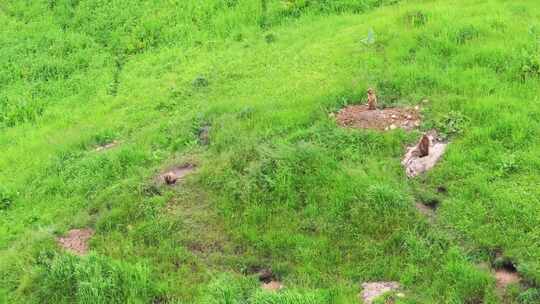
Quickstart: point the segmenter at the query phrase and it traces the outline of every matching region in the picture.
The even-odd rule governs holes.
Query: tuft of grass
[[[149,269],[142,264],[130,265],[124,262],[115,261],[109,258],[92,254],[84,258],[80,258],[72,255],[42,254],[39,259],[35,277],[33,278],[37,303],[148,303],[156,291],[151,279]]]

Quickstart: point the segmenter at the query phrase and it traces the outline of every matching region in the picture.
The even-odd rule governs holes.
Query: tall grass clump
[[[33,286],[38,289],[36,295],[39,303],[68,303],[91,304],[126,303],[148,303],[155,294],[155,287],[151,281],[150,270],[142,264],[131,265],[124,262],[115,261],[110,258],[92,254],[82,258],[71,255],[54,254],[49,257],[42,257]]]

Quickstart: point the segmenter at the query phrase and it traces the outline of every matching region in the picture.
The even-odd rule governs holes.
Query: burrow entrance
[[[246,274],[253,274],[257,276],[261,285],[260,285],[262,289],[267,291],[276,292],[284,288],[283,283],[279,279],[277,275],[273,272],[271,268],[267,267],[259,266],[252,266],[248,269]]]
[[[416,202],[415,206],[419,213],[430,218],[431,218],[435,217],[436,213],[437,205],[433,205],[420,202]]]
[[[516,265],[509,259],[499,254],[493,263],[494,275],[496,282],[497,289],[503,294],[509,285],[518,284],[521,282],[521,278],[518,272]]]

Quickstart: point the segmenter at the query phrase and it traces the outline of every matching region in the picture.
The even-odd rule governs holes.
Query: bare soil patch
[[[119,142],[115,140],[113,141],[99,146],[95,148],[95,151],[98,152],[110,149],[116,147],[119,143]]]
[[[282,283],[278,281],[271,281],[267,283],[261,283],[261,288],[265,290],[275,292],[280,290],[284,287]]]
[[[497,256],[494,262],[494,269],[495,271],[494,276],[496,280],[497,288],[503,293],[508,285],[516,284],[520,283],[521,279],[516,267],[512,261],[501,253],[497,253]]]
[[[344,127],[348,127],[366,129],[373,129],[383,131],[391,130],[399,128],[409,131],[419,126],[420,126],[421,120],[418,107],[414,108],[390,108],[370,110],[368,105],[353,105],[342,109],[337,113],[336,117],[338,124]]]
[[[196,168],[195,164],[188,163],[170,168],[162,173],[158,177],[158,181],[167,185],[173,186],[178,184],[189,174],[193,172]]]
[[[438,137],[436,132],[432,131],[423,135],[417,145],[407,148],[407,151],[402,161],[402,165],[405,167],[407,176],[410,177],[415,177],[433,168],[441,158],[445,152],[448,144]]]
[[[521,279],[517,271],[509,269],[503,268],[495,270],[495,277],[497,285],[497,288],[502,289],[506,289],[507,286],[520,283]]]
[[[274,274],[270,268],[259,266],[253,266],[248,269],[248,273],[257,274],[258,278],[261,283],[261,288],[265,290],[274,292],[284,288],[284,285],[279,281],[278,277]]]
[[[70,230],[66,236],[57,238],[57,241],[60,246],[69,251],[81,256],[86,254],[88,251],[88,243],[89,239],[93,236],[94,230],[87,228],[77,229]]]
[[[397,282],[366,282],[361,285],[362,289],[360,296],[362,303],[367,304],[371,304],[379,297],[389,292],[397,292],[400,288],[400,284]]]
[[[425,216],[432,218],[435,216],[436,208],[437,208],[436,205],[429,205],[418,202],[415,206],[418,211]]]

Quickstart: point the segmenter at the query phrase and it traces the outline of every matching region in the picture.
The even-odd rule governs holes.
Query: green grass
[[[0,303],[287,303],[357,303],[362,281],[400,281],[407,295],[397,303],[539,303],[540,292],[540,66],[540,3],[495,0],[481,1],[272,1],[239,0],[217,1],[8,1],[0,3],[0,196]],[[376,87],[383,105],[423,105],[424,129],[435,127],[452,141],[446,155],[432,172],[415,180],[408,180],[399,162],[406,145],[415,141],[420,133],[396,130],[384,133],[339,128],[328,114],[346,105],[362,102],[366,87]],[[499,252],[516,264],[525,284],[510,288],[505,299],[500,298],[491,274],[476,265],[493,262]],[[96,230],[88,257],[76,257],[59,249],[54,238],[72,228],[91,227]],[[156,187],[152,178],[166,166],[186,162],[198,164],[198,170],[176,189]],[[261,291],[256,276],[248,270],[258,266],[271,267],[287,288],[275,295]],[[431,223],[414,209],[416,200],[440,201],[435,222]],[[210,145],[199,145],[199,129],[210,125]],[[118,147],[95,153],[94,148],[116,139]],[[448,192],[436,193],[442,185]]]

